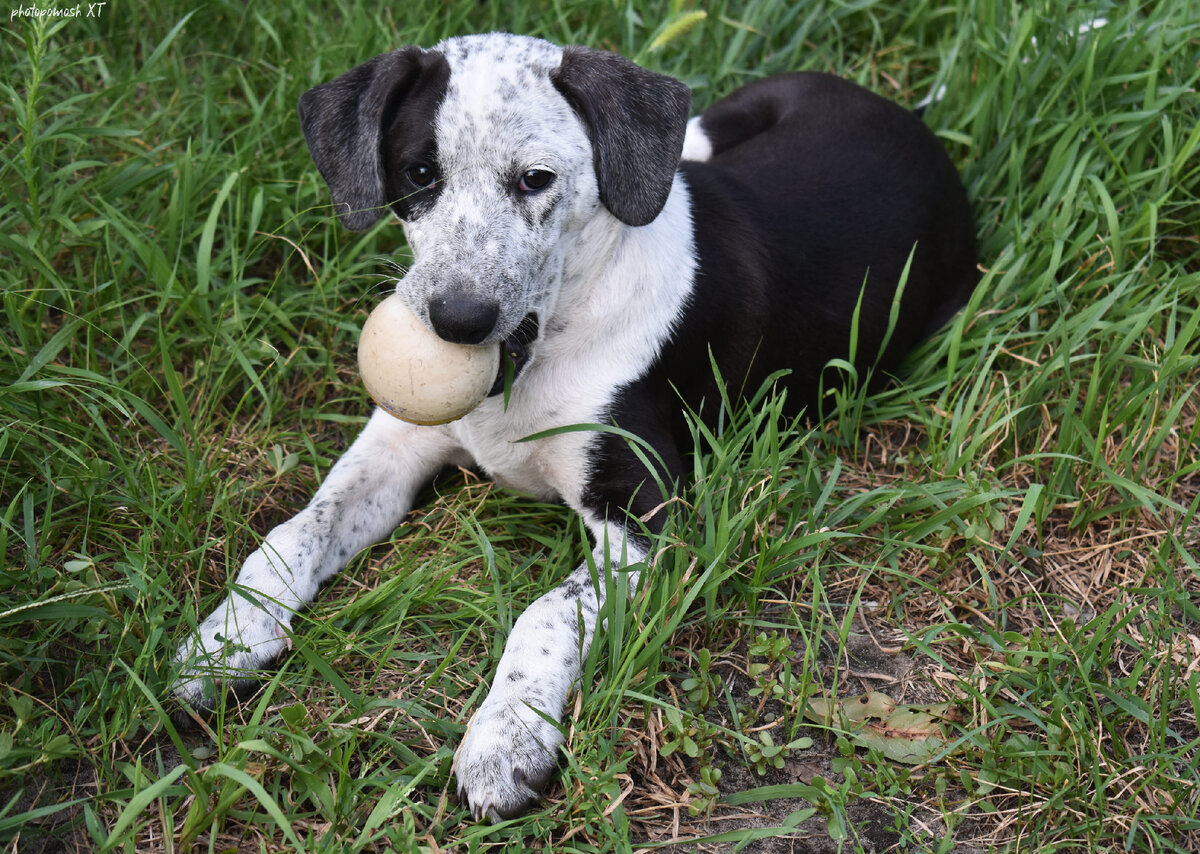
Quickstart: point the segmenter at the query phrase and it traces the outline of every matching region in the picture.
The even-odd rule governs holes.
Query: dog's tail
[[[681,159],[693,161],[707,161],[713,155],[713,145],[700,125],[700,116],[696,116],[688,121],[681,155]]]
[[[945,84],[939,84],[936,88],[919,101],[913,108],[913,113],[922,119],[926,110],[931,105],[941,101],[944,97],[947,90]]]

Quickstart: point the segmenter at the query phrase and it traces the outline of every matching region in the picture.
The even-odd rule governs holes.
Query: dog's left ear
[[[691,100],[689,87],[672,77],[651,72],[616,54],[579,46],[564,47],[561,66],[551,72],[551,80],[581,118],[588,131],[594,149],[594,162],[601,203],[616,217],[628,225],[644,225],[656,219],[665,204],[681,154]]]

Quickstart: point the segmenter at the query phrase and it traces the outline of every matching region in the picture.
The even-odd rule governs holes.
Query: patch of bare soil
[[[29,820],[10,843],[10,850],[28,854],[63,854],[90,849],[90,844],[79,819],[82,808],[78,801],[95,796],[97,775],[92,765],[81,760],[61,760],[30,771],[18,788],[0,788],[0,806],[6,806],[16,797],[16,801],[7,812],[14,815],[40,809],[47,810],[44,814]]]

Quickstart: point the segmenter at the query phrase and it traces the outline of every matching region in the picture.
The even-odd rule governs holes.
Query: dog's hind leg
[[[219,691],[246,682],[290,646],[288,631],[293,615],[313,598],[320,585],[339,571],[359,551],[388,535],[406,514],[418,489],[445,464],[455,460],[457,446],[443,429],[407,425],[378,409],[361,434],[331,470],[305,510],[270,531],[262,545],[246,559],[228,595],[180,646],[175,658],[180,672],[172,690],[183,700],[203,708],[214,704]]]

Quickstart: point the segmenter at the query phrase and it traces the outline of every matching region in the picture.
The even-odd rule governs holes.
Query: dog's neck
[[[648,364],[666,339],[683,311],[691,291],[696,261],[691,224],[689,190],[678,173],[664,209],[655,220],[644,226],[628,226],[603,209],[587,223],[564,253],[562,285],[551,317],[571,317],[569,327],[549,322],[548,336],[556,329],[576,342],[600,337],[611,346],[624,346],[637,350],[652,349],[644,364]]]

